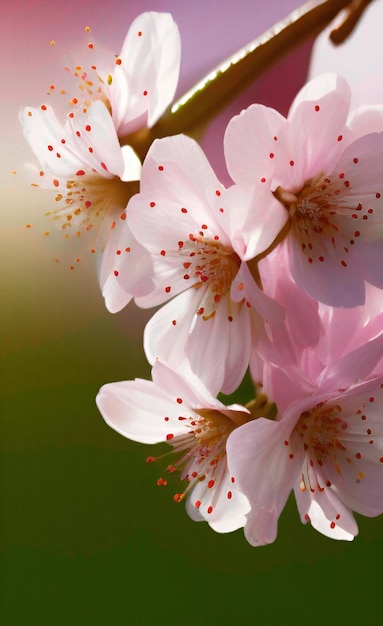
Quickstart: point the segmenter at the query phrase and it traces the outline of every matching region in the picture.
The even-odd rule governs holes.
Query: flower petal
[[[284,441],[289,439],[291,428],[289,421],[274,422],[263,418],[259,418],[234,430],[229,437],[227,444],[228,463],[229,471],[236,481],[240,490],[249,500],[251,507],[245,528],[245,535],[250,544],[256,546],[272,543],[276,539],[278,518],[284,506],[295,481],[303,455],[297,454],[292,459],[290,447],[285,445]]]
[[[290,233],[286,240],[291,272],[298,286],[305,290],[308,295],[320,302],[333,306],[354,307],[364,303],[365,299],[365,287],[364,278],[361,274],[357,256],[350,251],[347,257],[343,249],[348,247],[349,242],[344,238],[343,245],[339,234],[336,249],[331,242],[322,237],[313,238],[312,250],[303,250],[298,246],[294,235]]]
[[[110,88],[113,119],[119,136],[133,132],[143,125],[153,126],[173,99],[178,80],[180,61],[180,37],[178,27],[169,13],[146,12],[140,15],[134,20],[130,27],[119,56],[121,64],[116,66]]]
[[[374,132],[383,132],[383,105],[364,105],[355,110],[349,119],[348,124],[353,133],[357,136],[362,136]]]
[[[232,484],[228,470],[226,468],[224,474],[217,487],[208,490],[204,481],[198,481],[193,488],[192,493],[188,499],[186,505],[186,509],[191,518],[196,521],[207,521],[212,529],[220,533],[224,533],[231,532],[243,527],[246,522],[246,516],[250,509],[249,500]]]
[[[288,122],[284,127],[280,137],[282,152],[278,165],[278,170],[276,183],[288,190],[294,192],[302,188],[305,182],[321,173],[328,174],[334,166],[345,145],[351,140],[351,134],[346,127],[351,95],[349,87],[345,79],[334,74],[325,74],[307,83],[299,93],[291,106],[288,117]]]
[[[111,231],[105,248],[102,257],[101,265],[99,271],[99,281],[106,308],[114,314],[124,308],[133,296],[143,296],[154,288],[151,278],[152,270],[151,258],[146,249],[141,246],[133,236],[126,221],[119,219]]]
[[[101,100],[94,101],[85,114],[80,114],[68,119],[66,123],[67,132],[72,135],[71,139],[74,144],[76,152],[83,162],[81,167],[85,169],[89,168],[95,171],[103,177],[111,177],[115,175],[121,178],[124,171],[124,162],[122,152],[113,122],[108,110]]]
[[[126,381],[107,384],[101,387],[96,399],[97,405],[106,423],[123,436],[138,442],[151,444],[166,440],[167,433],[172,432],[175,436],[189,431],[182,421],[178,421],[179,408],[176,402],[172,400],[167,391],[159,388],[150,381],[137,379],[133,381]],[[170,417],[165,422],[164,417]]]
[[[381,360],[383,352],[383,332],[377,338],[371,340],[342,357],[328,366],[319,377],[317,383],[322,392],[326,393],[327,389],[346,389],[354,384],[359,380],[365,380],[369,375],[377,363]]]
[[[46,170],[59,176],[65,177],[71,175],[79,169],[83,164],[81,157],[67,146],[68,138],[68,134],[57,118],[51,107],[43,105],[44,108],[39,108],[27,107],[20,113],[20,120],[25,137],[38,160],[42,170]]]
[[[188,289],[173,299],[158,310],[149,321],[146,326],[144,332],[144,348],[146,356],[149,362],[153,364],[157,358],[167,362],[176,367],[185,359],[185,344],[186,338],[191,328],[198,306],[200,295],[197,290]]]
[[[236,183],[268,183],[274,171],[274,157],[278,144],[278,135],[281,127],[286,122],[285,118],[273,109],[259,104],[253,104],[238,115],[232,118],[227,127],[224,138],[224,148],[227,167],[230,175]]]
[[[336,493],[330,488],[326,488],[322,491],[315,491],[314,495],[309,489],[302,493],[297,486],[294,491],[298,507],[301,517],[303,523],[310,521],[313,527],[322,534],[332,539],[345,540],[351,541],[358,533],[358,528],[353,516],[349,509],[340,501]]]
[[[225,211],[219,214],[219,220],[228,234],[234,249],[241,259],[247,261],[264,252],[273,242],[288,220],[288,213],[284,206],[272,195],[267,187],[251,185],[234,185],[226,191],[224,198]]]

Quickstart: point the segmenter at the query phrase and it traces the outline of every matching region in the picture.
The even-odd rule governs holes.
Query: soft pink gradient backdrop
[[[313,53],[310,65],[310,77],[329,72],[335,72],[344,76],[352,86],[352,106],[356,107],[366,104],[383,104],[383,70],[382,65],[383,45],[382,34],[383,0],[375,0],[368,5],[361,18],[356,29],[351,34],[349,38],[340,47],[332,44],[328,36],[329,31],[338,24],[345,12],[341,13],[318,37],[313,49]]]

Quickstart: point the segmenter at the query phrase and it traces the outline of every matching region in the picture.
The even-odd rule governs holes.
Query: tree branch
[[[351,32],[370,0],[310,0],[226,60],[213,70],[182,97],[162,117],[152,129],[145,129],[126,138],[126,143],[132,146],[142,160],[154,139],[179,133],[185,133],[192,136],[232,100],[239,92],[245,88],[280,58],[310,37],[317,35],[343,8],[350,7],[349,14],[341,25],[338,38],[340,42]]]

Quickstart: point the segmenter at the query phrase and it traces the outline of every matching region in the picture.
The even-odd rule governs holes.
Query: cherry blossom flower
[[[99,100],[85,113],[68,118],[64,124],[60,123],[51,107],[43,105],[39,108],[26,107],[20,116],[25,137],[39,160],[40,168],[28,163],[28,175],[33,186],[51,190],[54,194],[56,207],[46,214],[55,223],[60,226],[65,238],[91,236],[91,251],[95,254],[97,248],[104,249],[110,236],[114,254],[120,245],[121,253],[130,254],[130,261],[140,267],[139,261],[145,253],[124,224],[126,217],[126,206],[132,194],[137,190],[135,183],[129,182],[136,159],[131,160],[132,152],[128,146],[120,147],[112,120],[104,104]],[[107,264],[109,257],[108,253],[100,271],[100,284],[104,295],[109,293],[110,278]],[[130,274],[126,275],[125,291],[119,294],[114,289],[110,300],[126,303],[130,298]]]
[[[132,280],[136,281],[136,294],[143,293],[148,262],[143,259],[145,252],[135,240],[125,222],[127,205],[131,196],[137,192],[141,169],[141,163],[134,151],[128,144],[131,134],[155,123],[172,100],[177,85],[180,60],[180,42],[179,31],[170,14],[150,12],[138,16],[131,25],[119,55],[111,58],[109,63],[101,57],[99,66],[93,57],[89,68],[76,64],[73,71],[79,90],[69,101],[70,107],[66,120],[62,125],[51,107],[43,103],[40,108],[26,107],[20,116],[24,134],[39,162],[39,168],[29,165],[29,177],[33,185],[55,191],[56,208],[46,213],[53,222],[60,224],[66,238],[73,234],[78,237],[92,231],[91,252],[107,249],[101,257],[99,272],[100,285],[109,310],[116,311],[126,305],[131,297]],[[114,280],[112,259],[115,254],[129,255],[129,265],[137,267],[134,274],[125,273],[122,286]],[[87,47],[92,55],[96,54],[94,44],[90,42]],[[53,83],[48,92],[49,96],[58,91]],[[67,90],[60,91],[67,98]]]
[[[383,133],[371,131],[371,126],[360,137],[354,122],[354,129],[349,125],[350,90],[345,80],[336,75],[324,75],[308,83],[297,96],[292,105],[287,119],[274,110],[262,105],[253,105],[231,120],[225,133],[225,151],[229,172],[236,183],[253,183],[270,188],[270,197],[278,198],[286,210],[289,222],[274,241],[274,247],[282,241],[288,250],[291,270],[295,280],[313,298],[333,306],[351,307],[363,303],[365,296],[365,279],[383,288],[383,274],[376,271],[377,259],[380,265],[383,257],[382,235],[383,231],[383,179],[382,175]],[[379,121],[377,131],[382,129]]]
[[[148,444],[166,442],[171,445],[177,460],[166,469],[171,473],[180,472],[180,477],[187,485],[183,492],[174,494],[174,501],[181,502],[187,495],[186,508],[191,518],[197,521],[205,520],[216,532],[230,532],[244,526],[249,508],[248,500],[237,490],[235,482],[228,472],[225,445],[229,434],[253,417],[245,407],[237,405],[226,406],[213,397],[197,378],[190,371],[178,372],[157,360],[152,371],[153,381],[138,379],[132,381],[118,382],[104,385],[100,390],[96,400],[99,409],[107,424],[124,436],[132,440]],[[161,477],[158,481],[158,485],[166,485],[169,481]],[[156,461],[155,457],[149,456],[147,462]]]
[[[72,116],[92,106],[93,102],[100,100],[105,104],[111,115],[120,143],[129,143],[129,135],[146,127],[152,127],[161,116],[172,101],[178,83],[181,49],[179,30],[170,13],[147,12],[141,14],[132,22],[118,55],[98,50],[97,42],[89,41],[82,61],[73,63],[73,68],[66,67],[67,72],[73,75],[77,90],[69,101]],[[52,95],[60,91],[56,85],[51,85],[48,93]],[[63,92],[67,98],[67,89]]]
[[[127,222],[134,236],[150,253],[153,265],[152,275],[148,277],[153,283],[153,289],[144,297],[136,297],[138,306],[155,306],[173,298],[170,302],[156,313],[145,328],[144,345],[148,360],[153,364],[157,357],[175,366],[187,358],[193,370],[214,394],[221,390],[228,394],[239,386],[248,365],[252,336],[262,333],[263,320],[268,319],[283,321],[283,310],[260,290],[246,264],[247,260],[267,248],[285,219],[283,207],[275,200],[275,212],[264,220],[262,206],[253,204],[254,186],[225,188],[218,180],[204,154],[196,142],[185,136],[180,135],[154,141],[143,164],[140,192],[130,200]],[[126,257],[119,257],[116,261],[117,283],[125,274]]]
[[[290,492],[293,488],[302,522],[311,521],[312,526],[327,537],[350,540],[359,532],[351,510],[367,516],[376,516],[383,512],[383,491],[381,487],[383,475],[383,367],[382,358],[383,334],[375,336],[379,324],[381,330],[381,315],[378,320],[370,320],[362,333],[362,341],[368,335],[376,337],[345,354],[345,344],[340,340],[332,353],[338,352],[339,358],[320,365],[324,353],[308,350],[302,358],[301,367],[281,368],[271,364],[265,388],[277,405],[278,417],[277,422],[261,418],[245,425],[229,436],[227,447],[229,469],[241,490],[249,499],[251,508],[245,529],[247,540],[255,546],[272,542],[276,539],[278,519]],[[346,331],[349,347],[358,343],[351,333]],[[339,329],[341,318],[338,314],[333,330]]]

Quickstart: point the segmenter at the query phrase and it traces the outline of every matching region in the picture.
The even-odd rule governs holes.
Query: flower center
[[[117,177],[106,178],[96,175],[90,175],[80,172],[77,177],[59,183],[55,199],[58,204],[57,208],[44,214],[52,220],[62,220],[61,228],[65,233],[65,237],[69,238],[69,233],[80,236],[81,232],[93,230],[96,236],[100,235],[100,227],[109,212],[111,221],[107,224],[107,232],[113,225],[113,221],[125,208],[130,198],[136,191],[136,184],[124,182]],[[98,243],[102,248],[106,243],[105,237],[101,236]],[[60,187],[65,185],[65,190],[60,191]]]
[[[181,471],[181,480],[187,481],[187,488],[181,493],[176,493],[173,498],[177,502],[181,502],[191,489],[198,483],[203,483],[202,495],[198,496],[204,500],[209,514],[213,512],[220,485],[227,472],[226,447],[227,438],[234,429],[253,419],[251,415],[245,412],[229,410],[224,412],[214,409],[193,409],[194,416],[179,416],[179,420],[185,421],[191,429],[184,434],[175,436],[171,433],[166,436],[167,441],[173,448],[172,454],[176,454],[179,458],[175,463],[168,466],[167,470],[171,473]],[[167,481],[161,478],[157,481],[157,485],[166,485]],[[196,500],[195,505],[197,509],[201,506],[201,500]],[[156,457],[148,457],[146,461],[151,462],[155,461]],[[227,496],[230,500],[233,494],[228,490]]]
[[[207,241],[194,237],[194,235],[189,235],[189,241],[179,243],[179,250],[182,256],[188,258],[183,263],[183,267],[186,272],[183,278],[187,281],[194,278],[193,288],[207,287],[198,312],[206,320],[210,319],[215,315],[217,306],[221,299],[229,295],[230,291],[231,285],[239,269],[241,261],[238,255],[231,249],[213,241]]]
[[[310,410],[302,413],[294,431],[302,443],[307,456],[303,468],[300,484],[301,491],[305,491],[309,487],[311,492],[322,491],[326,486],[330,487],[331,483],[325,475],[328,471],[331,477],[331,465],[338,475],[342,476],[342,467],[350,466],[356,469],[355,480],[357,484],[365,475],[358,466],[357,460],[361,459],[361,452],[353,453],[348,442],[352,441],[352,434],[345,435],[349,424],[341,417],[343,408],[339,405],[328,405],[323,401]],[[328,467],[327,471],[323,469],[326,463]]]
[[[305,411],[301,415],[295,430],[302,439],[304,448],[310,455],[314,456],[319,466],[323,466],[323,460],[330,459],[339,474],[340,470],[337,460],[337,452],[347,450],[339,439],[340,432],[347,430],[347,424],[340,416],[342,409],[340,405],[329,406],[324,403],[320,403],[309,411]]]
[[[274,192],[275,197],[284,204],[289,213],[291,230],[307,260],[310,264],[317,260],[324,262],[328,253],[328,246],[333,250],[337,250],[340,256],[339,260],[342,266],[347,267],[346,257],[349,251],[349,244],[354,245],[361,233],[355,229],[355,220],[368,218],[367,212],[363,211],[362,204],[351,198],[347,193],[351,183],[344,179],[345,175],[339,173],[339,180],[320,174],[306,182],[301,191],[292,193],[280,187]]]

